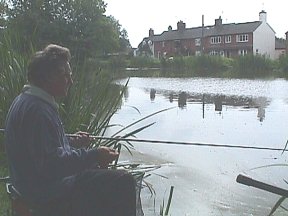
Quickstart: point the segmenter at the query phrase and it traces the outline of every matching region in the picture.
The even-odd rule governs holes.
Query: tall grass
[[[218,56],[214,56],[204,55],[202,56],[191,56],[185,57],[181,56],[168,59],[162,59],[161,63],[163,71],[162,75],[171,76],[176,76],[174,77],[180,76],[191,77],[195,76],[206,77],[210,76],[211,77],[215,77],[222,76],[224,71],[228,70],[230,68],[231,62],[229,59]]]
[[[117,111],[121,107],[123,94],[126,86],[113,85],[111,74],[99,67],[91,68],[91,64],[84,62],[77,62],[77,59],[73,59],[71,63],[73,69],[74,85],[71,87],[69,95],[65,98],[58,101],[60,105],[60,114],[62,118],[66,132],[72,133],[79,130],[86,131],[94,135],[99,136],[104,135],[106,131],[109,127],[114,127],[110,123],[110,119]],[[26,81],[26,71],[27,65],[33,50],[24,54],[20,53],[13,49],[15,46],[10,39],[5,38],[0,45],[0,91],[1,95],[0,100],[0,127],[4,129],[5,120],[8,110],[13,100],[21,91]],[[5,189],[3,184],[0,184],[0,195],[1,199],[0,206],[0,215],[5,215],[6,209],[10,205],[6,195],[3,195]],[[120,150],[122,145],[126,145],[116,141],[112,142],[102,142],[98,139],[91,147],[99,145],[104,145],[113,146]],[[133,136],[151,125],[152,124],[148,124],[124,135],[124,137]],[[4,176],[8,175],[7,163],[0,163],[0,176]],[[3,132],[0,136],[1,154],[0,161],[5,161],[5,157],[3,142]],[[128,127],[122,127],[121,132],[122,132]],[[130,142],[127,148],[132,145]]]
[[[21,90],[23,86],[26,81],[26,71],[25,69],[27,64],[28,54],[24,55],[18,53],[18,52],[14,51],[12,47],[17,43],[17,40],[13,41],[7,37],[3,37],[0,43],[0,127],[4,129],[5,120],[9,107],[13,100],[16,96]],[[3,151],[3,134],[0,134],[0,151]]]
[[[278,61],[278,66],[280,71],[286,79],[287,77],[288,79],[288,52],[286,55],[280,56],[279,60]]]
[[[273,66],[272,61],[264,56],[256,55],[248,55],[244,56],[241,56],[237,58],[234,62],[233,67],[236,73],[239,77],[253,78],[262,77],[266,77],[270,75],[273,70]]]

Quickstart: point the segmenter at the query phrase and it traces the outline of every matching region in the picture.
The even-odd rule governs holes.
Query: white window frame
[[[249,35],[247,34],[239,34],[241,35],[237,35],[236,38],[236,42],[248,42],[249,40]]]
[[[218,52],[214,50],[212,50],[208,53],[212,56],[214,56],[218,55]]]
[[[201,46],[201,38],[196,38],[195,41],[195,46]]]
[[[248,54],[248,50],[244,49],[240,49],[242,50],[238,50],[238,53],[240,56],[244,56]]]
[[[232,39],[231,35],[226,35],[225,38],[225,43],[231,43]]]
[[[210,43],[213,44],[220,44],[221,42],[221,36],[215,36],[210,38]]]
[[[200,56],[201,55],[201,51],[197,50],[195,52],[195,56]]]

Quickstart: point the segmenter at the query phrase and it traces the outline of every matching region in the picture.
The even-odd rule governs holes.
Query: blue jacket
[[[18,191],[25,197],[32,202],[40,204],[63,194],[70,190],[74,183],[75,175],[88,168],[96,165],[97,153],[97,149],[85,150],[87,149],[76,149],[70,146],[56,107],[54,103],[36,94],[30,94],[28,90],[16,97],[9,110],[6,121],[5,130],[5,143],[12,182]]]

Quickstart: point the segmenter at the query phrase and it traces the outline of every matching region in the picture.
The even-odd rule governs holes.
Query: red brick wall
[[[217,44],[211,44],[211,37],[204,37],[203,41],[204,47],[204,52],[205,54],[209,54],[211,50],[220,51],[227,50],[229,53],[231,58],[232,57],[238,56],[238,51],[241,50],[247,50],[249,54],[253,52],[253,33],[249,33],[248,36],[248,41],[246,42],[236,42],[236,39],[237,35],[231,35],[231,43],[225,43],[225,37],[223,34],[221,37],[221,43]],[[155,42],[154,47],[155,53],[155,57],[158,57],[158,52],[160,52],[162,57],[165,52],[167,56],[168,57],[176,55],[177,55],[177,51],[179,51],[176,46],[176,42],[173,40],[169,41],[165,41],[165,45],[163,48],[162,43],[163,42]],[[195,44],[195,40],[194,38],[192,39],[188,39],[180,41],[180,48],[186,48],[190,55],[195,55],[196,51],[200,51],[201,50],[201,46],[196,46]]]

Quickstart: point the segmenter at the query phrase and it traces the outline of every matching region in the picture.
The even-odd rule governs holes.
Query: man
[[[70,52],[67,48],[50,44],[42,51],[36,52],[28,67],[28,77],[29,85],[25,85],[21,94],[15,98],[8,112],[5,129],[5,142],[12,183],[28,202],[38,207],[39,215],[95,216],[134,216],[136,211],[136,201],[135,182],[133,176],[124,171],[103,169],[118,157],[118,153],[112,149],[105,147],[88,150],[84,148],[89,142],[89,134],[79,133],[77,139],[71,140],[67,138],[57,110],[58,106],[55,101],[56,97],[66,97],[69,87],[73,84],[71,68],[69,64]],[[72,141],[74,145],[81,144],[83,148],[72,148]]]

